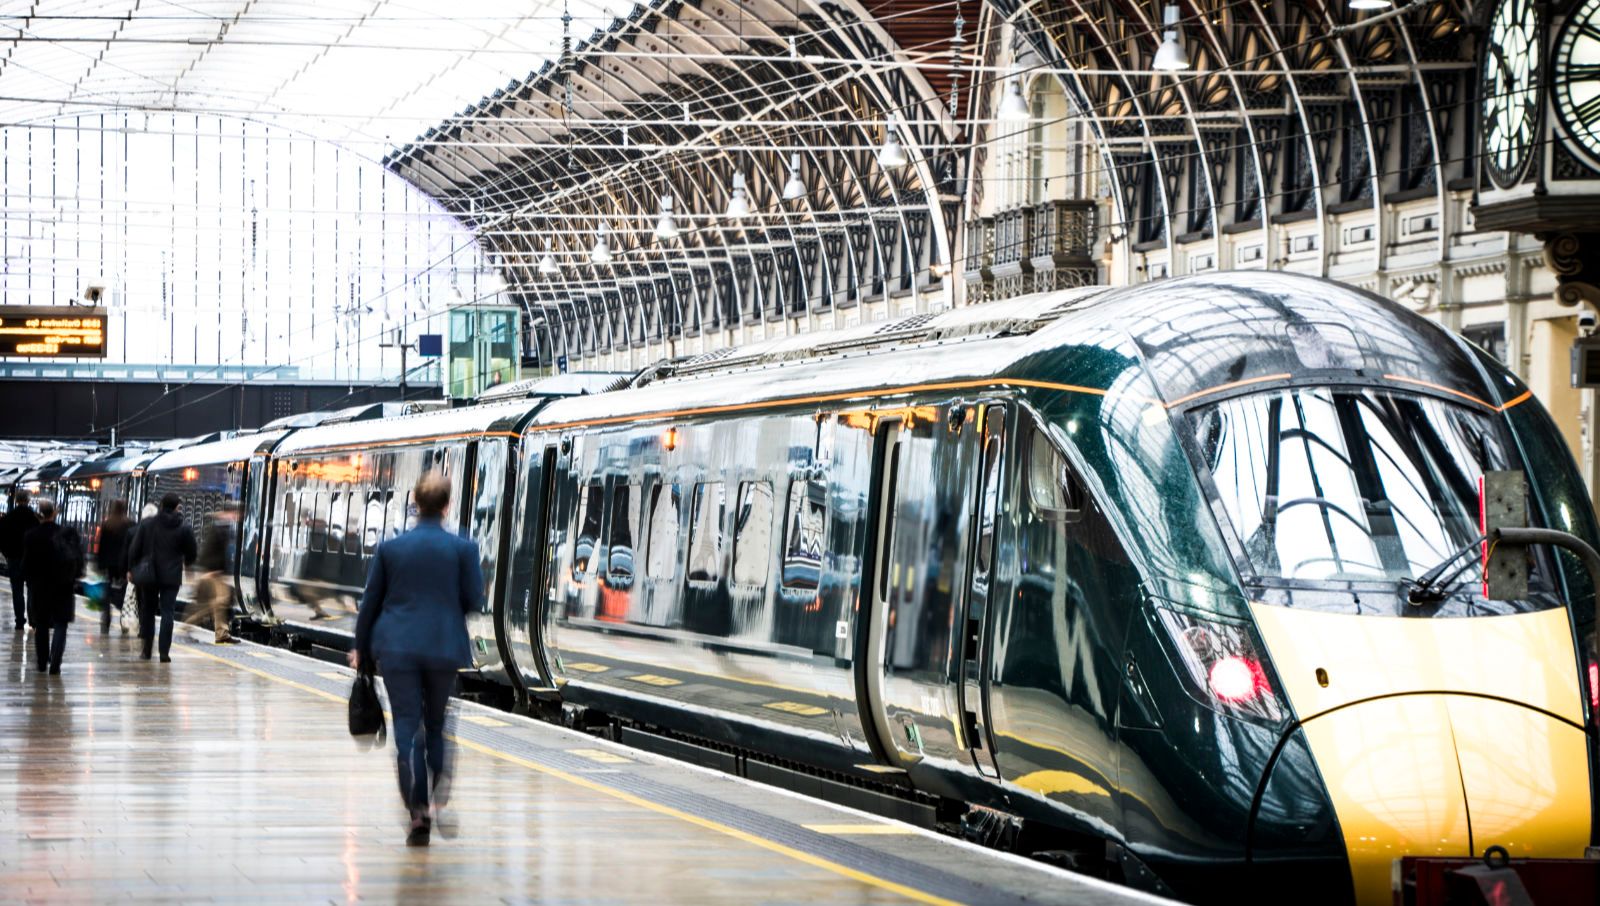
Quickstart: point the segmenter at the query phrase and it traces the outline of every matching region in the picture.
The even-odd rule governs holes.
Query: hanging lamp
[[[1179,17],[1179,8],[1175,5],[1167,5],[1164,10],[1164,22],[1165,28],[1161,45],[1158,49],[1152,63],[1152,69],[1165,72],[1187,70],[1190,66],[1190,61],[1182,44],[1179,39],[1178,23]]]
[[[879,165],[885,169],[901,167],[908,163],[908,158],[904,149],[898,140],[896,133],[891,126],[887,137],[876,158]]]
[[[1389,8],[1393,5],[1391,0],[1350,0],[1348,7],[1354,10],[1376,10]]]
[[[679,237],[680,231],[673,216],[673,198],[669,195],[661,195],[660,200],[661,212],[655,228],[654,234],[657,239],[665,241]]]
[[[1025,121],[1031,119],[1031,111],[1022,93],[1020,75],[1013,73],[1008,79],[1004,95],[998,110],[999,117],[1004,120],[1015,121]]]
[[[801,157],[799,152],[793,152],[790,159],[788,178],[783,188],[782,195],[783,200],[795,200],[804,197],[807,193],[807,188],[801,177],[800,169],[801,165]]]
[[[750,215],[750,208],[746,193],[746,181],[743,172],[736,172],[733,174],[731,195],[726,210],[726,216],[733,218],[741,218]]]
[[[611,262],[612,256],[608,240],[608,228],[605,223],[601,221],[596,232],[596,239],[589,256],[592,263],[597,264],[606,264]]]
[[[549,243],[547,243],[545,252],[538,264],[538,272],[542,275],[547,276],[556,275],[559,271],[559,267],[553,255]]]

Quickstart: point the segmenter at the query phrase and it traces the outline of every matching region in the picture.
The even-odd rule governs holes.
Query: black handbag
[[[151,555],[143,558],[133,565],[131,572],[133,585],[146,587],[156,585],[157,581],[155,558]]]
[[[348,709],[348,724],[351,735],[357,737],[370,737],[371,746],[382,747],[386,737],[386,721],[373,674],[363,670],[358,673],[350,691]]]

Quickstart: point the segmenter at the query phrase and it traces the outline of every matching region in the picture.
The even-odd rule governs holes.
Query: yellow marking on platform
[[[564,666],[570,670],[575,670],[588,673],[598,673],[610,671],[611,667],[590,662],[569,663]]]
[[[916,829],[905,826],[877,823],[868,823],[864,824],[803,824],[804,828],[818,833],[834,835],[911,835],[917,833]]]
[[[605,750],[585,748],[568,750],[569,753],[600,763],[611,764],[633,763],[631,759],[622,756]]]
[[[802,716],[817,716],[829,713],[827,709],[811,705],[788,701],[767,702],[762,707]]]
[[[474,724],[487,727],[501,727],[510,726],[511,724],[507,722],[487,715],[469,714],[458,714],[459,718]]]
[[[575,774],[506,753],[492,747],[457,737],[451,737],[463,748],[561,780],[568,783],[665,816],[672,817],[786,857],[931,906],[957,906],[956,902],[842,865],[827,859],[748,832],[665,805]],[[346,704],[345,698],[204,652],[194,651],[195,655],[286,685],[342,705]]]
[[[682,680],[651,674],[640,674],[627,677],[629,680],[659,687],[668,687],[682,684]]]

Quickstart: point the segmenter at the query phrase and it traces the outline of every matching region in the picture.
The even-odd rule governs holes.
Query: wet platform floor
[[[189,640],[181,627],[170,664],[139,660],[137,640],[82,616],[72,627],[61,676],[36,672],[32,634],[0,630],[0,898],[10,902],[427,902],[594,904],[627,903],[1096,903],[1157,902],[1126,890],[856,812],[600,741],[568,730],[463,702],[453,703],[453,734],[460,743],[451,809],[459,832],[424,849],[404,846],[405,819],[395,788],[392,747],[364,752],[344,729],[350,671],[275,648],[210,645],[208,631]]]

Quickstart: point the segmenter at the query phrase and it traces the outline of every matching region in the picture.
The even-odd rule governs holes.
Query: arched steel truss
[[[519,302],[552,326],[546,348],[575,360],[758,323],[796,318],[941,286],[959,212],[960,137],[943,98],[904,56],[886,31],[853,2],[794,0],[671,0],[641,7],[527,79],[509,85],[386,158],[386,165],[428,191],[475,229],[501,265]],[[722,216],[735,170],[745,173],[753,216],[738,222]],[[661,242],[652,232],[662,194],[673,196],[683,235]],[[884,169],[875,154],[890,127],[912,153],[910,166]],[[801,154],[808,193],[798,200],[781,200],[791,149]],[[597,265],[587,257],[600,223],[608,227],[613,262]],[[560,274],[540,275],[538,265],[548,251],[560,262]]]
[[[1009,22],[1038,69],[1059,80],[1075,116],[1087,122],[1114,192],[1112,238],[1140,251],[1175,252],[1179,244],[1212,243],[1219,266],[1226,268],[1222,236],[1262,228],[1272,250],[1274,234],[1291,222],[1315,220],[1321,227],[1314,240],[1319,273],[1329,275],[1335,215],[1373,209],[1375,270],[1383,271],[1394,237],[1381,206],[1435,196],[1443,212],[1447,190],[1475,185],[1476,35],[1485,4],[1456,0],[1418,0],[1381,14],[1353,10],[1342,0],[1176,0],[1191,69],[1174,74],[1151,70],[1161,40],[1163,0],[992,0],[985,14]],[[985,146],[981,131],[972,148],[980,157]]]
[[[760,323],[807,316],[941,285],[946,267],[973,260],[958,227],[981,205],[985,150],[999,131],[1017,127],[989,119],[1002,57],[993,44],[1009,22],[1028,78],[1054,78],[1099,152],[1103,181],[1113,189],[1109,237],[1133,253],[1175,253],[1210,246],[1213,266],[1282,266],[1277,249],[1291,229],[1320,274],[1334,273],[1336,216],[1372,210],[1368,271],[1384,272],[1399,228],[1383,206],[1434,198],[1442,222],[1448,192],[1476,185],[1476,42],[1483,0],[1418,0],[1381,14],[1352,11],[1344,0],[1179,0],[1180,26],[1193,67],[1176,75],[1152,71],[1165,0],[998,0],[931,5],[889,0],[868,12],[853,0],[659,0],[610,25],[563,59],[491,95],[385,160],[480,232],[527,309],[546,316],[555,352],[579,359]],[[665,193],[694,227],[675,240],[657,242],[650,229]],[[753,219],[721,219],[735,169],[747,174]],[[911,166],[885,171],[874,156],[891,123],[912,155]],[[1265,261],[1231,261],[1223,237],[1260,230]],[[781,199],[790,148],[801,152],[808,194],[795,202]],[[602,221],[611,229],[614,262],[594,265],[586,254]],[[979,46],[934,40],[960,12]],[[959,50],[967,69],[953,89],[950,70],[933,64]],[[559,275],[541,277],[536,266],[548,250],[562,263]],[[1425,254],[1443,262],[1448,243],[1437,240]]]

